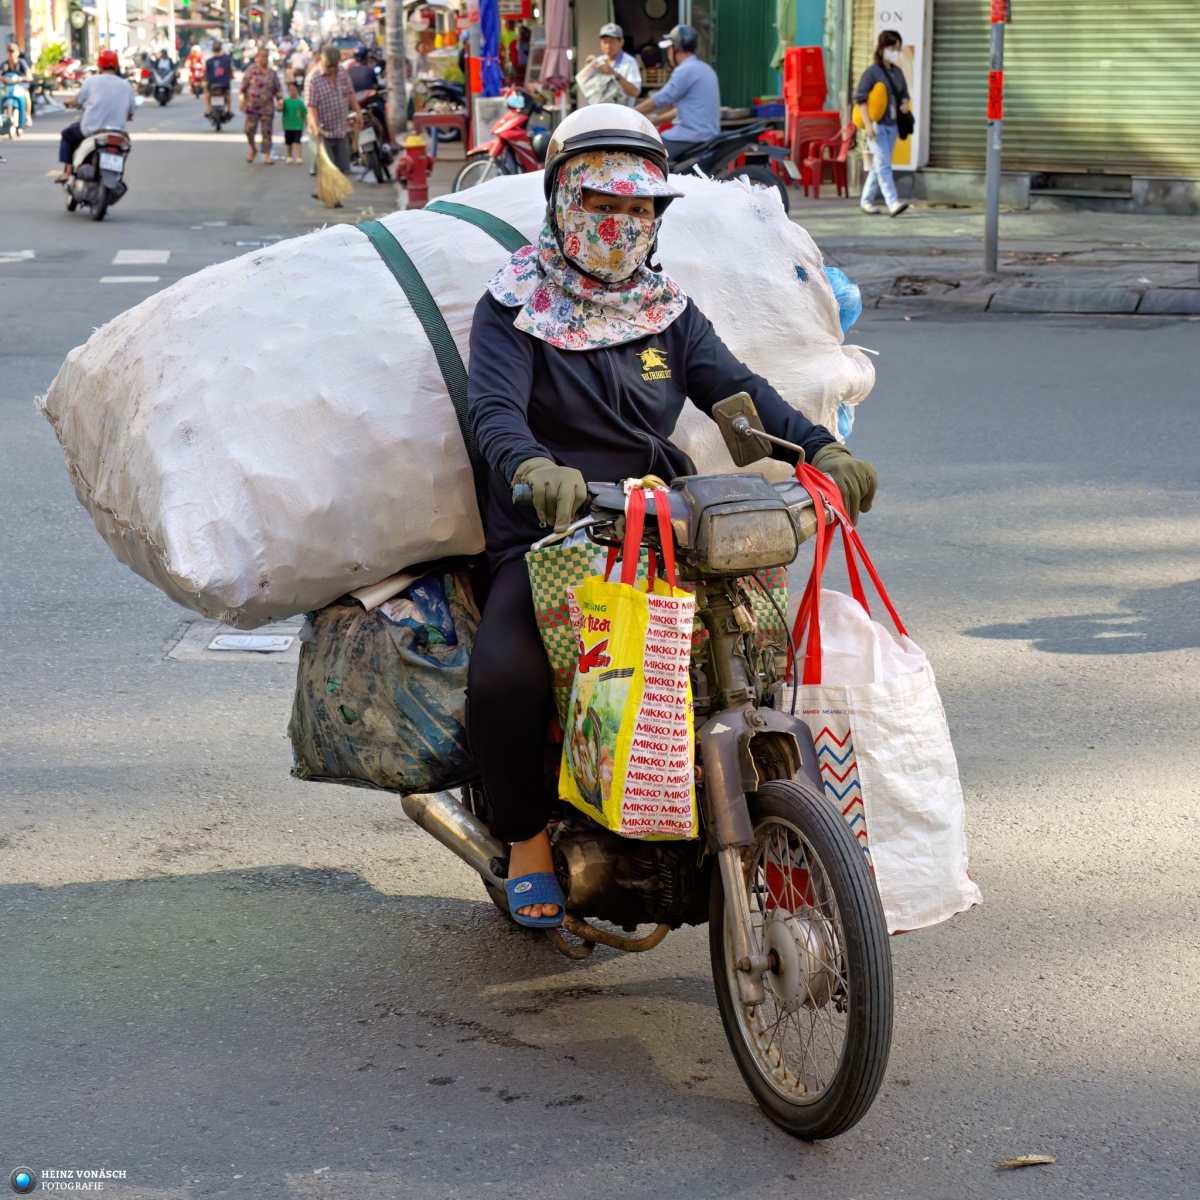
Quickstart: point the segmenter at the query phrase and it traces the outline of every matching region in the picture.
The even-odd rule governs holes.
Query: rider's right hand
[[[533,489],[533,501],[538,517],[544,524],[553,526],[555,532],[564,532],[587,499],[587,491],[583,475],[576,469],[561,466],[546,458],[531,458],[521,463],[511,481],[512,485],[527,484]]]

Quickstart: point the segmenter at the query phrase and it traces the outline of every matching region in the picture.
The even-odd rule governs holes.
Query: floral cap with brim
[[[628,151],[595,150],[583,153],[571,159],[560,168],[559,187],[569,195],[578,195],[583,189],[614,195],[677,198],[683,194],[672,188],[659,167],[650,160]]]

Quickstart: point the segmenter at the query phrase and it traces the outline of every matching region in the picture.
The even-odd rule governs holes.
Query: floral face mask
[[[617,283],[632,276],[650,255],[660,222],[630,215],[604,214],[572,209],[560,215],[564,252],[569,261],[591,276],[609,283]]]

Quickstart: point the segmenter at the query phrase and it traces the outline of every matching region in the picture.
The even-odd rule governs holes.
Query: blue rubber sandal
[[[554,872],[538,872],[528,874],[512,879],[505,880],[505,889],[511,916],[520,925],[531,928],[551,928],[561,926],[565,910],[565,898]],[[558,906],[558,913],[553,916],[532,917],[518,913],[517,909],[536,904],[553,904]]]

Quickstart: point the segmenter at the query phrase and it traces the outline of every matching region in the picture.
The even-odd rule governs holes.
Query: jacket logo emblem
[[[671,378],[671,372],[663,351],[656,348],[649,348],[638,353],[643,369],[643,380],[658,380]]]

